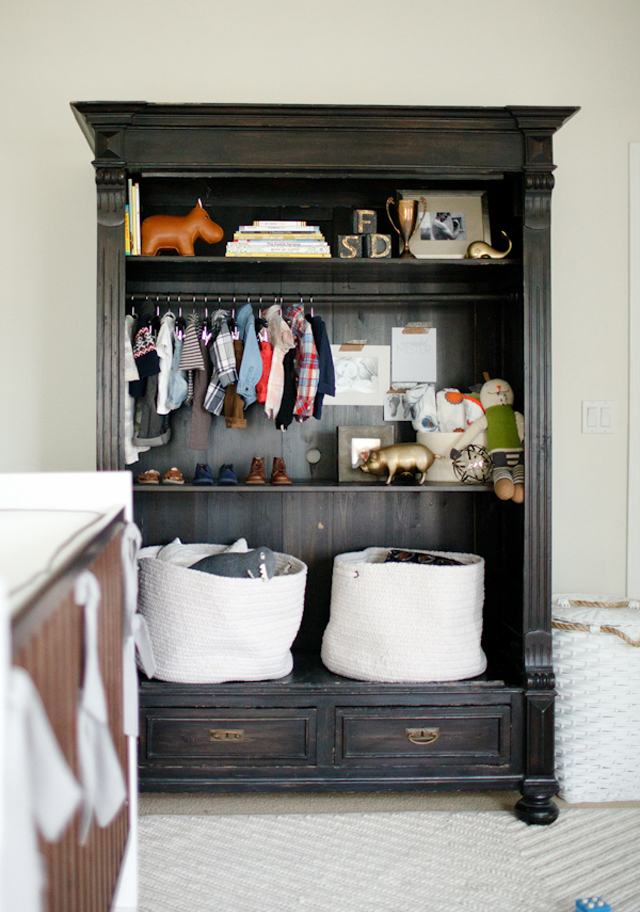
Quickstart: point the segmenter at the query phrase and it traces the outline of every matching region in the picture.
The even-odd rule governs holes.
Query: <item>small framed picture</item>
[[[474,191],[460,191],[434,192],[415,190],[398,190],[399,195],[403,198],[419,200],[422,196],[428,205],[423,215],[424,206],[420,204],[420,218],[409,244],[410,251],[418,258],[464,258],[469,245],[475,241],[483,241],[491,245],[487,192],[482,190]]]
[[[354,348],[346,348],[340,345],[331,345],[335,373],[336,391],[335,396],[325,396],[323,405],[361,405],[384,406],[384,395],[390,384],[390,345],[365,345]]]
[[[394,440],[394,428],[385,424],[380,426],[338,426],[338,482],[355,482],[370,483],[380,481],[379,477],[362,471],[359,466],[365,463],[368,455],[372,450],[391,445]]]

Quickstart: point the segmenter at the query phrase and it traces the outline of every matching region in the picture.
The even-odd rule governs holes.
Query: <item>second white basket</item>
[[[476,555],[434,551],[422,552],[454,558],[462,562],[462,566],[443,566],[409,563],[384,563],[389,548],[369,548],[363,551],[336,555],[333,567],[330,619],[324,634],[321,655],[324,664],[333,672],[359,680],[390,682],[430,682],[459,680],[480,675],[486,668],[486,658],[480,644],[484,595],[484,560]]]

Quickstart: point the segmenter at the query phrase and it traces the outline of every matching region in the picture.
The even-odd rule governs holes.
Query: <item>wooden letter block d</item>
[[[365,256],[372,258],[391,258],[391,236],[382,234],[371,234],[369,235],[364,235],[365,249]]]
[[[362,235],[338,235],[338,254],[339,258],[361,258],[363,255]]]
[[[375,234],[377,230],[377,216],[375,210],[357,209],[352,212],[352,230],[357,234]]]

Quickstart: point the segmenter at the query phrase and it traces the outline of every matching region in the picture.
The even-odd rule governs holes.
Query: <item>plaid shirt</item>
[[[304,315],[303,306],[290,306],[287,310],[287,319],[290,324],[296,345],[296,354],[295,365],[297,376],[297,391],[294,412],[296,419],[301,421],[313,416],[314,403],[317,391],[320,373],[318,356],[311,327]]]
[[[223,407],[226,387],[238,381],[237,369],[232,337],[227,324],[227,312],[218,310],[212,317],[212,325],[214,336],[210,350],[210,355],[213,367],[211,378],[205,396],[204,405],[207,410],[216,415],[220,415]]]

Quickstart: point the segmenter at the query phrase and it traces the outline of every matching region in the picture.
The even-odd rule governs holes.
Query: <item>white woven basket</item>
[[[276,575],[270,580],[220,577],[156,559],[157,548],[141,549],[139,560],[139,609],[146,619],[156,660],[156,677],[162,680],[184,683],[213,683],[278,679],[292,671],[293,663],[290,649],[302,619],[307,568],[303,562],[289,555],[276,552]],[[202,546],[204,556],[225,550],[224,546]]]
[[[363,551],[336,555],[333,568],[330,619],[323,637],[321,655],[325,666],[335,673],[360,680],[390,682],[432,682],[464,679],[481,674],[486,668],[486,658],[480,646],[484,592],[484,560],[476,555],[433,551],[424,552],[453,558],[463,562],[465,566],[441,566],[405,563],[384,563],[389,548],[369,548]]]
[[[560,787],[560,797],[569,802],[588,802],[640,800],[640,601],[597,595],[574,594],[553,596],[552,608],[554,669],[556,677],[556,774]]]

